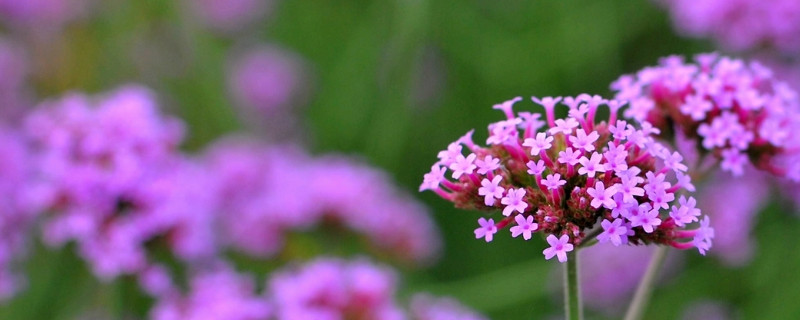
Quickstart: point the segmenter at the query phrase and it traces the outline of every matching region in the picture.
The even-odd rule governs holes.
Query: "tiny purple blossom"
[[[601,225],[604,231],[596,238],[602,243],[610,241],[614,246],[619,246],[627,241],[627,233],[628,231],[625,225],[623,225],[623,219],[616,219],[612,222],[606,220],[602,220]]]
[[[616,184],[616,188],[620,193],[623,197],[625,203],[637,203],[637,200],[633,197],[637,196],[640,197],[644,195],[644,188],[638,187],[638,183],[641,178],[638,179],[625,177],[626,178],[621,178],[621,183]]]
[[[545,151],[552,147],[552,142],[554,138],[550,136],[543,132],[538,132],[535,139],[531,138],[525,139],[523,143],[523,146],[531,148],[531,155],[538,155],[541,151]]]
[[[709,101],[703,98],[702,96],[693,95],[687,97],[685,103],[680,106],[680,110],[683,114],[688,115],[695,121],[700,121],[705,119],[707,113],[714,108],[713,104]]]
[[[562,186],[566,184],[566,181],[561,179],[561,175],[557,173],[555,174],[551,174],[547,176],[547,178],[541,183],[549,190],[556,190],[558,189]]]
[[[493,219],[480,218],[478,221],[480,227],[474,230],[475,235],[476,239],[485,238],[485,242],[490,242],[493,240],[493,236],[498,230],[495,224]]]
[[[628,123],[623,120],[617,120],[616,125],[609,125],[608,129],[612,134],[615,139],[621,140],[625,140],[630,135],[633,130],[628,127]]]
[[[512,237],[517,237],[522,233],[524,240],[529,240],[532,236],[532,232],[535,232],[538,228],[538,224],[534,222],[534,217],[531,215],[527,216],[527,218],[522,215],[517,215],[515,218],[517,225],[510,228],[511,234],[512,232]]]
[[[540,99],[536,97],[531,97],[532,101],[538,104],[543,106],[546,110],[553,110],[556,104],[562,100],[562,97],[557,97],[553,98],[548,96],[549,97],[544,97]]]
[[[530,160],[527,164],[528,169],[527,172],[532,175],[536,176],[540,176],[544,171],[546,167],[543,160],[540,160],[536,162]]]
[[[462,146],[458,143],[454,142],[449,144],[447,150],[440,151],[438,154],[438,158],[440,159],[440,163],[446,166],[450,166],[455,160],[457,156],[462,155]]]
[[[740,176],[743,174],[744,166],[748,161],[746,155],[738,150],[734,149],[727,149],[722,151],[722,158],[721,166],[723,170],[731,172],[735,176]]]
[[[681,196],[679,200],[680,208],[673,206],[670,215],[674,220],[677,225],[682,227],[687,224],[697,221],[701,213],[700,209],[696,208],[696,201],[694,197],[689,197],[688,200],[685,196]]]
[[[572,134],[573,130],[580,125],[575,119],[571,118],[565,119],[559,119],[555,120],[555,127],[549,129],[549,133],[553,134],[562,133],[568,135]]]
[[[500,168],[500,158],[495,158],[490,155],[486,155],[483,160],[479,159],[476,160],[475,163],[477,165],[478,171],[477,169],[478,174],[484,175],[495,170]]]
[[[643,204],[639,206],[638,213],[630,217],[632,227],[641,226],[645,232],[649,233],[653,233],[655,227],[661,224],[661,220],[659,217],[659,212],[657,208],[653,209],[649,204]]]
[[[711,248],[711,240],[715,237],[714,230],[710,225],[710,219],[708,216],[704,216],[704,219],[700,221],[700,226],[697,230],[692,242],[702,255],[705,255],[705,252]]]
[[[494,109],[503,111],[506,116],[510,119],[514,118],[513,114],[513,105],[517,102],[521,101],[523,99],[520,97],[515,97],[515,98],[505,101],[499,104],[495,104],[492,108]]]
[[[430,190],[434,190],[439,188],[439,184],[446,178],[444,176],[446,172],[445,168],[438,165],[433,165],[430,172],[424,175],[424,179],[423,183],[419,186],[419,191]]]
[[[477,167],[474,163],[476,156],[473,152],[466,157],[460,154],[456,158],[454,162],[450,165],[450,169],[453,170],[452,176],[455,180],[459,178],[464,174],[472,174]]]
[[[609,209],[613,209],[616,205],[616,203],[613,198],[614,195],[617,191],[615,186],[612,186],[606,189],[602,181],[596,181],[594,187],[587,188],[587,193],[593,198],[591,202],[591,206],[598,209],[601,205]]]
[[[509,216],[514,210],[522,214],[529,205],[524,201],[524,197],[527,191],[523,188],[517,189],[509,189],[505,197],[501,198],[501,204],[506,205],[502,212],[504,216]]]
[[[653,207],[657,209],[661,208],[664,209],[669,209],[669,203],[675,199],[674,194],[663,190],[659,190],[653,194],[649,194],[648,196],[652,202]]]
[[[485,178],[481,181],[481,186],[478,190],[478,194],[484,197],[486,206],[493,206],[495,202],[495,199],[501,199],[505,190],[503,189],[505,188],[498,186],[502,179],[502,176],[499,175],[494,177],[494,179],[490,181],[489,179]]]
[[[589,177],[594,177],[597,172],[605,172],[604,166],[600,164],[602,156],[596,152],[592,154],[591,159],[584,156],[579,159],[579,163],[583,166],[578,169],[578,173],[582,175],[586,175]]]
[[[681,172],[677,172],[676,174],[677,184],[686,190],[690,192],[695,192],[696,190],[695,186],[692,184],[690,176]]]
[[[573,166],[578,163],[582,153],[578,150],[573,151],[573,148],[568,147],[564,150],[559,152],[557,160],[559,163],[566,164]]]
[[[671,154],[667,152],[664,153],[663,158],[665,167],[672,170],[677,172],[680,171],[687,172],[688,168],[683,162],[683,156],[676,151]]]
[[[593,131],[587,135],[585,130],[577,130],[576,135],[574,136],[569,136],[569,141],[572,145],[574,147],[578,149],[582,149],[587,152],[591,152],[595,150],[594,142],[598,140],[599,134],[595,131]]]
[[[569,239],[568,235],[563,235],[558,238],[554,235],[550,234],[546,239],[550,247],[543,250],[543,254],[545,255],[545,259],[549,260],[555,256],[557,256],[560,263],[567,262],[567,252],[573,251],[574,247],[573,245],[569,243]]]

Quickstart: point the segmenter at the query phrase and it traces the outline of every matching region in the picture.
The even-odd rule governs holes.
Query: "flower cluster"
[[[25,130],[30,142],[34,169],[29,196],[34,211],[47,213],[44,222],[44,241],[51,245],[60,245],[72,240],[77,243],[79,253],[86,259],[101,278],[109,279],[121,274],[133,274],[144,270],[149,264],[145,244],[183,227],[197,225],[186,221],[207,216],[204,197],[211,188],[201,185],[203,174],[190,174],[190,161],[179,156],[176,149],[182,138],[182,124],[176,119],[161,115],[151,92],[139,86],[126,86],[107,95],[95,97],[73,94],[58,100],[46,102],[26,118]],[[184,231],[166,238],[179,248],[179,255],[192,256],[198,254],[189,243],[193,233]],[[193,247],[213,248],[201,242]],[[191,188],[198,188],[202,192],[192,192]]]
[[[681,57],[673,56],[662,59],[658,66],[644,68],[636,74],[623,76],[610,86],[616,91],[616,98],[630,100],[631,107],[624,114],[639,121],[648,121],[663,131],[665,136],[683,135],[690,139],[695,139],[697,147],[703,155],[710,154],[719,161],[723,170],[740,176],[749,163],[779,176],[787,176],[795,180],[800,180],[800,101],[797,93],[784,83],[773,79],[771,71],[756,62],[746,63],[741,60],[718,56],[714,53],[697,55],[695,63],[685,63]]]
[[[800,48],[800,44],[797,40],[800,35],[800,3],[793,0],[659,0],[672,14],[677,28],[695,37],[711,37],[725,47],[736,50],[747,50],[766,46],[773,47],[786,52],[797,52]]]
[[[429,261],[439,250],[439,240],[433,223],[424,207],[392,186],[388,178],[379,172],[345,157],[331,156],[312,158],[295,147],[287,146],[268,147],[253,141],[231,139],[221,141],[209,149],[205,159],[219,186],[222,201],[220,211],[225,213],[223,220],[227,241],[235,248],[255,256],[268,257],[283,249],[285,234],[290,231],[301,231],[322,223],[338,224],[365,235],[376,247],[397,257],[416,262]]]
[[[303,63],[300,58],[290,52],[274,46],[262,46],[251,49],[232,59],[228,77],[228,86],[236,103],[247,111],[262,117],[273,116],[278,112],[288,107],[297,97],[304,79]]]
[[[190,320],[213,319],[250,320],[269,319],[272,313],[272,309],[268,301],[263,297],[255,293],[255,284],[252,278],[239,274],[227,268],[222,268],[218,270],[208,271],[199,273],[192,278],[189,286],[190,292],[186,297],[174,292],[162,298],[151,312],[151,320]]]
[[[412,315],[412,319],[419,320],[484,320],[486,318],[465,307],[455,300],[450,298],[437,298],[425,293],[421,293],[413,296],[411,300],[410,311]]]
[[[437,320],[454,319],[479,320],[484,318],[449,298],[436,298],[424,293],[417,294],[412,298],[409,315],[395,302],[396,288],[396,275],[391,269],[362,260],[348,261],[329,258],[320,258],[298,268],[291,268],[274,274],[268,284],[269,296],[274,302],[275,312],[278,319],[369,319],[390,320],[394,319]]]
[[[388,268],[373,265],[365,261],[350,262],[336,259],[320,259],[300,268],[287,270],[273,274],[268,286],[270,295],[275,299],[276,315],[280,319],[404,319],[402,310],[394,301],[394,294],[396,290],[395,274]]]
[[[439,153],[439,160],[425,176],[420,190],[432,190],[460,208],[491,211],[502,210],[503,218],[497,223],[492,219],[480,218],[476,236],[491,241],[497,230],[509,226],[513,237],[521,236],[528,241],[536,231],[545,234],[550,247],[543,252],[547,260],[557,255],[560,262],[566,261],[566,254],[584,241],[587,229],[603,230],[598,236],[599,242],[610,242],[616,246],[627,244],[664,244],[683,249],[695,247],[702,253],[710,248],[713,232],[707,217],[702,218],[694,198],[676,194],[679,190],[693,191],[694,187],[685,172],[687,168],[678,152],[671,152],[652,137],[659,130],[644,122],[640,127],[617,118],[617,112],[624,106],[623,102],[583,94],[576,97],[532,99],[544,107],[546,119],[542,120],[541,115],[528,112],[513,113],[512,106],[521,99],[516,98],[494,106],[505,113],[507,119],[489,125],[488,147],[482,147],[472,141],[472,130]],[[607,105],[611,112],[608,121],[595,122],[600,105]],[[569,108],[568,117],[556,119],[555,108],[560,102]],[[701,226],[693,230],[682,229],[697,220]]]
[[[740,266],[747,263],[752,259],[754,251],[753,239],[751,234],[756,224],[756,215],[767,205],[770,189],[769,181],[766,175],[750,168],[742,177],[735,177],[719,174],[710,177],[709,181],[698,193],[697,198],[701,209],[714,220],[715,224],[719,230],[726,230],[716,234],[714,255],[719,257],[725,264],[733,266]]]

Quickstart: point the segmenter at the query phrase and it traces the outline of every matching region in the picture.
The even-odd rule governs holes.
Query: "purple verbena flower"
[[[493,240],[493,236],[498,230],[493,219],[488,219],[488,221],[484,218],[479,218],[478,222],[480,226],[479,228],[475,229],[474,234],[475,232],[476,239],[485,238],[486,242],[490,242]]]
[[[546,239],[550,247],[545,249],[543,252],[547,260],[551,259],[552,257],[557,256],[559,261],[563,263],[563,262],[567,261],[567,252],[573,251],[574,246],[568,242],[569,238],[566,234],[558,238],[554,235],[550,234]]]
[[[709,154],[720,161],[721,168],[738,176],[749,164],[778,176],[784,176],[800,182],[800,114],[800,98],[787,84],[775,79],[770,70],[756,62],[747,63],[741,60],[709,54],[697,55],[694,63],[684,62],[682,58],[675,56],[662,59],[658,66],[644,68],[633,76],[624,76],[612,85],[618,99],[643,101],[635,112],[630,108],[624,115],[640,122],[647,121],[664,132],[663,139],[673,140],[683,136],[695,141],[699,152]],[[662,158],[673,170],[688,171],[682,166],[676,166],[675,156],[663,154]]]
[[[706,247],[708,236],[702,241],[694,241],[697,230],[686,230],[688,217],[680,216],[682,222],[678,224],[668,213],[685,211],[671,204],[680,189],[693,190],[682,155],[671,151],[653,138],[661,129],[644,122],[629,122],[615,118],[626,101],[607,101],[598,96],[584,94],[576,97],[532,99],[544,107],[548,126],[534,129],[526,128],[523,135],[517,129],[522,117],[515,114],[512,107],[520,99],[513,99],[497,105],[507,119],[489,125],[489,146],[485,147],[460,139],[439,153],[439,160],[430,173],[426,174],[421,189],[431,190],[460,208],[499,211],[505,217],[498,221],[479,220],[479,228],[475,230],[476,238],[493,237],[496,229],[510,228],[513,237],[523,236],[526,240],[536,233],[559,240],[571,248],[582,243],[586,229],[615,227],[603,235],[603,241],[618,245],[662,244],[684,249],[699,245]],[[607,121],[595,119],[599,107],[605,104],[614,111]],[[556,120],[555,109],[561,101],[572,110],[566,118]],[[451,179],[441,172],[445,165],[449,170]],[[489,162],[493,163],[490,168],[475,170]],[[487,159],[476,165],[477,159]],[[498,198],[502,206],[495,205]],[[550,258],[556,254],[552,248]]]

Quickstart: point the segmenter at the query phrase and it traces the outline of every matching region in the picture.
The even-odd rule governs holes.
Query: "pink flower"
[[[486,178],[483,179],[481,183],[482,185],[478,190],[478,194],[485,197],[485,202],[486,206],[490,206],[494,205],[495,199],[502,199],[505,189],[499,186],[500,181],[502,180],[502,176],[496,176],[490,181]]]
[[[650,233],[654,232],[654,227],[655,227],[661,224],[661,220],[659,217],[659,212],[657,208],[653,208],[648,204],[645,203],[639,206],[639,209],[637,214],[630,217],[631,225],[632,227],[636,227],[641,226],[645,232]]]
[[[523,217],[523,215],[517,215],[515,218],[517,225],[512,227],[511,228],[512,237],[516,237],[522,234],[525,240],[529,240],[532,236],[532,232],[536,231],[538,227],[538,224],[533,222],[534,217],[532,216]]]
[[[628,229],[623,224],[623,219],[616,219],[612,222],[606,220],[602,220],[601,225],[604,231],[599,236],[598,234],[598,239],[601,243],[609,241],[615,246],[619,246],[622,244],[627,242],[627,237]]]
[[[526,193],[525,189],[520,188],[518,189],[509,189],[505,197],[501,198],[501,204],[506,205],[506,206],[503,210],[503,215],[508,216],[515,211],[523,214],[528,205],[524,200],[524,197]]]
[[[480,227],[474,230],[475,235],[476,239],[485,238],[486,242],[490,242],[493,240],[493,236],[498,230],[495,224],[493,219],[486,220],[485,218],[480,218],[478,221]]]
[[[484,159],[482,160],[479,159],[475,161],[478,169],[478,174],[484,175],[500,168],[500,159],[494,158],[490,155],[486,155]]]
[[[582,167],[578,169],[578,173],[582,175],[586,175],[589,177],[594,177],[597,172],[605,172],[605,168],[600,163],[602,159],[601,155],[596,152],[592,154],[591,158],[587,158],[586,156],[580,158],[579,161]]]
[[[548,190],[556,190],[560,188],[562,186],[566,184],[566,181],[561,179],[561,175],[559,174],[551,174],[547,176],[547,178],[541,183],[546,186]]]
[[[569,238],[567,235],[563,235],[557,238],[556,236],[551,234],[547,238],[546,240],[551,247],[544,249],[543,254],[545,255],[545,259],[549,260],[557,255],[559,262],[567,262],[567,252],[573,251],[574,246],[569,243]]]
[[[450,169],[453,170],[452,176],[455,180],[465,174],[470,175],[477,167],[474,163],[476,156],[473,152],[466,157],[460,154],[456,157],[454,162],[450,165]]]
[[[577,149],[582,149],[587,152],[591,152],[595,150],[594,142],[598,140],[599,136],[597,132],[593,131],[588,134],[588,136],[584,130],[577,130],[576,135],[574,136],[569,136],[569,142]]]
[[[598,208],[603,205],[605,208],[612,209],[616,206],[616,202],[614,201],[613,197],[617,192],[616,188],[612,186],[606,189],[602,181],[597,181],[594,187],[587,188],[587,194],[592,195],[591,207]]]
[[[524,140],[523,146],[530,147],[531,151],[530,150],[531,155],[538,155],[541,151],[545,151],[552,147],[553,136],[548,136],[545,132],[541,132],[537,134],[536,139],[529,138]]]

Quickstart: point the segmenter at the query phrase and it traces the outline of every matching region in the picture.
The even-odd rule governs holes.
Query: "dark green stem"
[[[565,267],[564,286],[565,284],[565,305],[566,319],[571,320],[579,320],[583,319],[582,304],[580,290],[578,268],[578,248],[574,248],[576,249],[567,253],[567,261]]]

